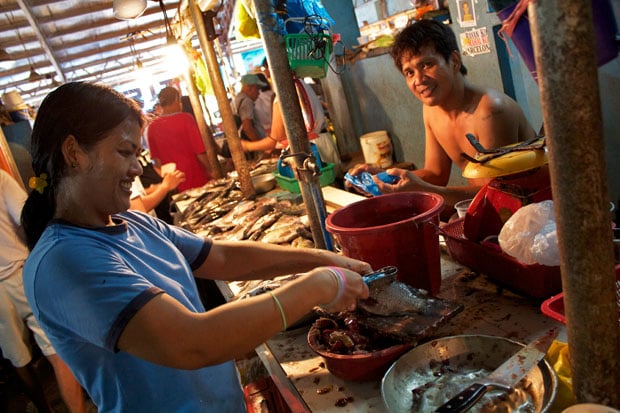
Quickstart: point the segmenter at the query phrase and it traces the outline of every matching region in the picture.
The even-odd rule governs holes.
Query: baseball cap
[[[268,85],[260,79],[256,74],[246,74],[241,77],[241,83],[247,85],[256,85],[260,87],[264,87]]]

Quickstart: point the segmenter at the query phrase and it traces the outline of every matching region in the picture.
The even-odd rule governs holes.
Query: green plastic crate
[[[277,184],[283,189],[288,191],[292,193],[300,193],[299,182],[294,178],[290,178],[282,175],[276,172],[272,172],[276,178]],[[332,184],[335,180],[334,165],[333,163],[329,163],[324,166],[321,170],[321,174],[319,178],[319,182],[322,187]]]
[[[311,34],[299,33],[297,34],[287,34],[285,37],[286,48],[290,67],[298,78],[310,77],[315,78],[325,78],[329,64],[329,60],[333,45],[331,36],[327,34]]]

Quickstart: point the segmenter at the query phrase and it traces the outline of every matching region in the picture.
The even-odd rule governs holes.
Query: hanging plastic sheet
[[[239,0],[237,4],[235,12],[235,25],[237,34],[240,38],[245,39],[260,38],[260,35],[251,0]]]
[[[502,0],[489,0],[503,24],[499,32],[500,37],[507,36],[511,38],[515,46],[524,60],[524,62],[535,80],[537,81],[537,74],[527,12],[527,6],[531,0],[506,1]],[[596,37],[597,57],[597,62],[600,67],[617,57],[619,48],[616,38],[618,30],[610,0],[591,0],[594,28]]]
[[[308,24],[304,24],[304,20],[312,26],[314,26],[315,32],[319,32],[330,29],[335,23],[324,7],[320,0],[287,0],[288,20],[285,27],[288,33],[300,33],[308,30]]]

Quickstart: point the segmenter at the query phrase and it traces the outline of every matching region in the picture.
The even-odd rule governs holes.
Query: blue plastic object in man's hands
[[[398,182],[400,178],[399,176],[391,175],[384,171],[377,174],[375,176],[381,180],[382,182],[390,184],[394,184]]]
[[[366,172],[362,172],[359,174],[354,176],[348,173],[345,174],[344,179],[352,185],[361,190],[374,196],[377,196],[382,194],[378,186],[373,179],[373,177],[370,173]],[[397,176],[390,175],[385,172],[381,172],[376,175],[381,181],[389,184],[393,184],[399,180],[399,177]]]
[[[367,172],[362,172],[359,174],[354,176],[347,172],[344,177],[345,181],[349,182],[350,184],[364,192],[365,192],[374,196],[381,195],[381,191],[379,189],[377,185],[374,181],[371,174]]]

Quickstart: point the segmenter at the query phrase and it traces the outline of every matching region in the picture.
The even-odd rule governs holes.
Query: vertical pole
[[[594,402],[620,408],[620,333],[616,298],[613,247],[604,151],[602,120],[598,84],[595,41],[590,0],[538,0],[529,2],[528,9],[542,102],[544,124],[549,148],[550,168],[558,235],[574,394],[579,402]]]
[[[220,71],[212,40],[208,39],[202,13],[195,0],[189,0],[189,6],[192,18],[198,35],[201,48],[205,57],[208,73],[211,80],[214,92],[223,122],[224,131],[230,150],[235,168],[238,174],[242,192],[245,197],[250,197],[255,195],[255,191],[250,177],[248,165],[245,158],[245,154],[241,145],[236,125]]]
[[[201,134],[204,145],[209,166],[209,171],[212,178],[219,179],[223,177],[222,169],[217,157],[217,150],[215,141],[210,128],[207,126],[201,101],[199,97],[199,93],[194,80],[194,69],[190,66],[186,75],[186,83],[188,84],[190,101],[193,108],[195,117]]]
[[[292,152],[310,154],[310,147],[298,97],[289,64],[283,36],[277,31],[278,26],[277,17],[271,0],[254,0],[255,8],[261,36],[263,40],[271,74],[273,79],[277,96],[281,103],[282,113],[286,132]],[[324,220],[326,215],[324,202],[318,176],[316,176],[304,166],[304,157],[291,157],[292,164],[299,182],[300,190],[308,215],[314,242],[317,248],[326,249],[331,245],[331,239],[324,226]]]

